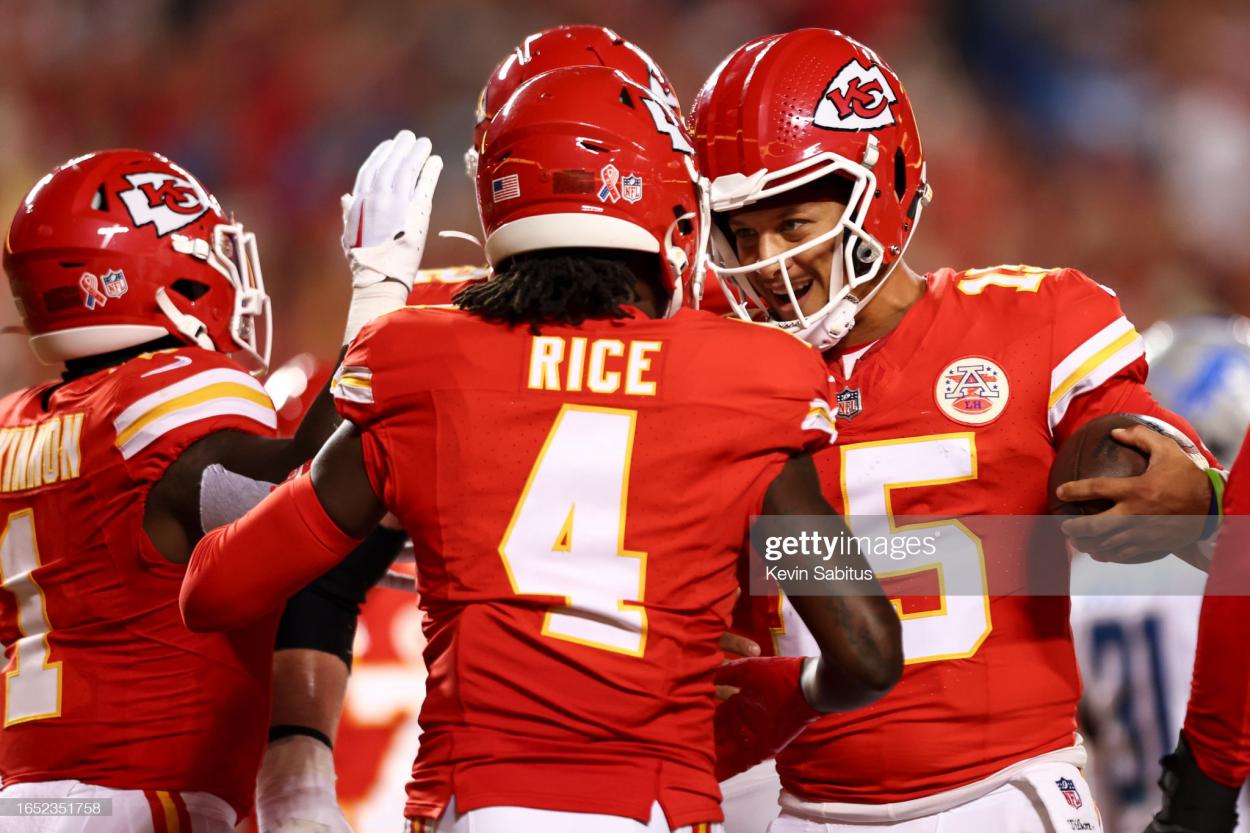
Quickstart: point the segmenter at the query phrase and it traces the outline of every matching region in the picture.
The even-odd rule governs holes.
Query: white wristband
[[[349,308],[343,344],[348,345],[366,324],[379,316],[404,306],[407,302],[408,290],[403,284],[396,280],[382,280],[368,286],[354,288]]]

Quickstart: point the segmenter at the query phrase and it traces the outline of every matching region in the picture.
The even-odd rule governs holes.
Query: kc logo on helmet
[[[896,124],[891,106],[898,100],[881,68],[875,65],[865,67],[856,59],[852,59],[837,72],[826,88],[816,108],[813,121],[816,126],[833,130],[859,131],[876,129]]]
[[[118,194],[137,227],[152,223],[159,237],[187,226],[201,216],[209,209],[209,199],[197,182],[167,173],[150,172],[124,175],[133,187]]]

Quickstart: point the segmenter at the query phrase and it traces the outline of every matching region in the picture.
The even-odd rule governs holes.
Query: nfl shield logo
[[[126,294],[128,290],[128,285],[124,273],[120,270],[111,270],[104,274],[101,280],[103,291],[106,296],[110,298],[119,298]]]
[[[845,388],[836,394],[835,401],[837,418],[852,419],[861,412],[862,408],[860,389]]]
[[[642,197],[643,185],[643,178],[638,175],[631,174],[622,178],[621,183],[621,195],[627,202],[636,203],[640,201]]]
[[[1071,779],[1059,778],[1056,782],[1056,784],[1063,795],[1066,801],[1072,808],[1077,809],[1082,807],[1083,803],[1075,784]]]

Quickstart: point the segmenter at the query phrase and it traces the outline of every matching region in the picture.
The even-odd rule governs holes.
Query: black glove
[[[1164,770],[1158,783],[1164,794],[1162,808],[1154,817],[1145,833],[1232,833],[1237,823],[1236,805],[1240,788],[1229,787],[1210,778],[1201,771],[1189,750],[1183,734],[1179,738],[1175,751],[1162,759]]]

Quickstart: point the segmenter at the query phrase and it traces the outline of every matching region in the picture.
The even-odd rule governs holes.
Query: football
[[[1111,508],[1112,502],[1104,500],[1088,501],[1076,503],[1060,501],[1055,497],[1055,491],[1062,483],[1094,477],[1133,477],[1145,472],[1148,462],[1146,455],[1134,448],[1117,442],[1110,434],[1113,429],[1144,425],[1175,440],[1192,456],[1198,453],[1191,441],[1175,428],[1159,420],[1139,414],[1120,413],[1108,415],[1094,419],[1079,428],[1061,446],[1052,465],[1048,486],[1052,512],[1058,514],[1095,514]]]

